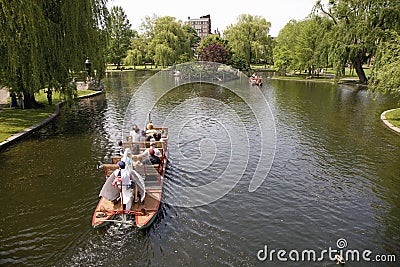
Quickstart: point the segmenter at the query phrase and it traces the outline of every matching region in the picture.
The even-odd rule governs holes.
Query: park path
[[[1,88],[0,86],[0,109],[5,105],[7,105],[8,93],[8,89],[4,88],[5,87]]]

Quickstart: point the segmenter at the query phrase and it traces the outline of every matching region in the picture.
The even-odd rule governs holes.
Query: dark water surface
[[[180,127],[178,136],[170,136],[170,161],[166,175],[164,201],[158,216],[152,227],[144,231],[113,226],[97,230],[91,229],[91,218],[98,200],[97,194],[104,180],[104,174],[96,170],[97,161],[107,162],[114,142],[120,138],[125,113],[132,96],[144,81],[153,75],[150,71],[110,74],[105,81],[105,94],[63,109],[61,116],[49,125],[18,144],[0,153],[0,265],[5,266],[200,266],[248,266],[269,264],[273,266],[336,266],[335,262],[328,259],[318,262],[279,262],[276,256],[263,262],[257,260],[257,252],[267,245],[269,250],[301,251],[307,249],[319,252],[330,247],[337,249],[337,239],[346,238],[348,250],[372,250],[372,258],[377,254],[396,254],[397,263],[348,262],[345,266],[398,266],[400,261],[400,137],[384,127],[379,118],[381,111],[398,106],[396,100],[386,97],[370,98],[365,91],[351,87],[288,81],[269,81],[261,88],[247,87],[242,90],[261,90],[270,104],[276,127],[276,150],[272,167],[263,183],[255,192],[249,193],[249,184],[255,169],[260,138],[251,109],[239,97],[228,90],[212,84],[191,84],[179,86],[159,100],[153,112],[153,121],[164,121],[170,129]],[[235,168],[237,161],[228,174],[241,179],[230,192],[210,204],[194,207],[179,207],[171,204],[179,192],[177,186],[199,186],[211,183],[225,170],[232,144],[244,143],[250,150],[249,162],[245,169]],[[229,130],[241,127],[246,130],[246,135]],[[147,111],[146,102],[136,105],[138,109]],[[240,120],[232,120],[231,109],[235,111]],[[264,102],[249,103],[256,108]]]

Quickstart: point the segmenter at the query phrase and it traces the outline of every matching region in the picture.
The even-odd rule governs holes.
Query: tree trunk
[[[357,74],[359,78],[360,83],[365,84],[367,84],[368,80],[362,67],[362,55],[360,54],[358,54],[354,60],[353,64]]]
[[[24,100],[23,98],[24,104],[24,108],[26,109],[39,108],[43,108],[44,106],[44,105],[37,102],[35,98],[34,94],[28,93],[29,92],[24,92]]]

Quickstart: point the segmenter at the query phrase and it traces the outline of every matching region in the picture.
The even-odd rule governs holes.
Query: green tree
[[[395,31],[387,31],[384,37],[380,42],[374,63],[373,68],[370,86],[372,90],[378,92],[400,94],[400,34]]]
[[[237,69],[242,70],[248,69],[248,66],[246,60],[242,55],[238,54],[232,54],[228,62],[228,65],[231,65],[232,67]]]
[[[296,41],[294,47],[294,64],[296,69],[301,71],[304,70],[308,70],[308,74],[312,76],[314,72],[321,68],[326,67],[327,62],[326,59],[328,51],[327,49],[325,40],[326,34],[330,34],[328,29],[329,22],[322,17],[313,16],[297,23],[296,28],[298,29],[298,33],[296,37]]]
[[[143,45],[142,49],[141,49],[143,56],[144,62],[147,63],[154,63],[154,51],[155,50],[150,47],[150,43],[154,36],[154,28],[155,22],[158,17],[154,15],[154,13],[152,17],[148,16],[145,16],[140,26],[140,30],[142,33],[140,34],[140,38]],[[146,68],[146,63],[145,66]]]
[[[275,41],[275,45],[273,49],[274,66],[278,71],[283,71],[286,76],[287,69],[294,69],[294,53],[293,48],[296,41],[297,30],[296,26],[298,21],[292,20],[284,26],[284,27],[279,33]]]
[[[127,65],[133,65],[135,69],[136,65],[138,65],[142,64],[145,59],[146,53],[146,48],[147,44],[146,43],[143,35],[138,35],[131,39],[130,49],[127,51],[127,55],[124,60],[124,64]]]
[[[189,39],[190,53],[190,57],[192,58],[194,57],[194,53],[196,50],[196,46],[197,48],[199,44],[201,40],[201,39],[198,35],[197,31],[190,25],[186,23],[183,26],[183,30],[184,30]]]
[[[353,65],[361,83],[366,83],[368,81],[362,66],[365,63],[375,54],[377,46],[377,42],[382,36],[386,29],[399,29],[400,10],[398,1],[374,0],[361,0],[357,1],[351,0],[329,0],[328,5],[323,5],[320,0],[315,4],[315,10],[320,13],[327,15],[332,21],[334,25],[331,32],[331,57],[338,75],[344,75],[344,66],[349,62]]]
[[[183,60],[187,60],[191,53],[190,42],[190,37],[187,32],[184,28],[181,21],[176,21],[175,17],[164,16],[166,17],[160,17],[155,19],[153,28],[154,32],[150,34],[154,35],[153,36],[149,43],[149,54],[153,54],[153,59],[156,65],[167,66],[179,62]]]
[[[259,16],[255,16],[243,14],[238,17],[238,22],[234,25],[230,25],[224,32],[224,34],[229,43],[232,48],[233,52],[244,57],[249,67],[251,63],[259,62],[260,60],[265,61],[269,58],[272,52],[272,42],[269,33],[271,23],[266,21],[266,19]]]
[[[107,56],[107,61],[116,65],[119,70],[122,60],[125,58],[130,45],[130,40],[137,34],[131,29],[131,25],[122,7],[117,6],[113,6],[106,22],[106,30],[108,35]]]
[[[169,65],[172,65],[176,59],[176,54],[171,47],[163,43],[159,43],[161,44],[156,44],[155,49],[154,62],[155,60],[156,65],[162,66],[165,67]]]
[[[275,66],[278,70],[286,72],[286,69],[297,70],[299,71],[308,70],[309,75],[313,75],[318,70],[328,65],[328,50],[327,43],[331,40],[326,38],[329,36],[329,29],[330,21],[325,18],[316,16],[312,16],[300,21],[291,20],[280,32],[276,40],[276,44],[274,48],[274,58]]]
[[[133,65],[134,67],[134,69],[136,69],[136,65],[140,65],[142,63],[143,57],[142,52],[137,48],[132,49],[128,50],[127,55],[127,56],[124,60],[124,64],[127,65]]]
[[[46,87],[53,88],[70,96],[74,90],[69,85],[74,72],[81,71],[84,67],[84,61],[87,56],[93,61],[93,68],[97,69],[99,75],[103,74],[104,68],[103,54],[104,50],[104,37],[100,29],[104,22],[106,8],[103,0],[76,0],[56,1],[38,0],[34,1],[12,0],[0,0],[0,84],[8,87],[15,92],[20,92],[24,94],[25,108],[38,107],[34,95],[39,90]]]

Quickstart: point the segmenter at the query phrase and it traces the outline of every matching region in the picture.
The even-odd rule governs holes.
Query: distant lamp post
[[[85,62],[85,66],[88,76],[89,80],[91,76],[91,69],[92,63],[88,57],[87,58]]]

